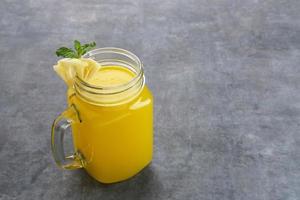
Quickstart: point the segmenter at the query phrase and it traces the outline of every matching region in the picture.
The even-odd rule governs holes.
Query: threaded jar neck
[[[138,95],[142,90],[144,86],[145,81],[142,64],[137,56],[130,52],[126,50],[118,48],[109,47],[103,48],[96,49],[86,53],[82,58],[90,58],[98,62],[102,67],[109,66],[116,66],[125,68],[130,71],[134,74],[133,78],[129,81],[123,84],[111,86],[104,86],[93,85],[83,80],[77,76],[75,77],[74,86],[75,91],[77,96],[84,101],[90,104],[102,106],[113,106],[123,104],[130,101]]]

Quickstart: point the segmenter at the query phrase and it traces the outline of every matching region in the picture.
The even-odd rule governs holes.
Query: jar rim
[[[105,67],[106,66],[113,65],[122,67],[127,68],[132,71],[136,75],[132,79],[122,84],[111,86],[100,86],[88,83],[78,76],[76,75],[73,87],[74,87],[76,93],[80,99],[94,105],[105,106],[112,106],[119,105],[126,102],[130,101],[138,95],[139,95],[143,88],[145,84],[145,80],[143,68],[142,64],[138,57],[132,53],[126,50],[118,48],[112,47],[107,47],[103,48],[100,48],[90,51],[83,55],[83,58],[89,58],[93,59],[101,64]]]
[[[84,81],[79,77],[76,74],[75,78],[81,82],[79,83],[89,88],[95,89],[98,90],[112,90],[118,88],[120,88],[126,86],[124,89],[120,90],[116,91],[118,92],[113,92],[101,93],[88,91],[83,88],[75,81],[75,85],[80,88],[86,91],[87,92],[95,94],[108,95],[116,94],[124,92],[130,89],[135,86],[136,83],[128,86],[127,86],[127,83],[118,86],[108,87],[100,88],[102,87],[95,87],[91,85],[88,85],[88,83]],[[142,79],[143,86],[145,82],[144,78],[145,80],[144,76],[141,76],[141,78],[137,80],[137,84]]]
[[[119,88],[125,88],[124,90],[118,91],[120,92],[125,91],[129,88],[135,85],[135,81],[137,83],[143,78],[144,72],[143,66],[140,60],[136,55],[129,51],[121,48],[113,47],[102,47],[104,48],[99,48],[89,51],[82,56],[82,58],[93,58],[94,55],[105,53],[116,53],[127,57],[137,63],[137,68],[138,66],[139,71],[134,78],[127,82],[126,83],[114,86],[107,86],[103,87],[88,83],[76,75],[75,78],[82,84],[87,87],[94,89],[103,91],[112,90],[116,90]]]

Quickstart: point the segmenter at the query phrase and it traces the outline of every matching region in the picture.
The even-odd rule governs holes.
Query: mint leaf
[[[56,50],[56,54],[57,56],[61,56],[65,58],[77,58],[78,56],[74,50],[73,52],[73,50],[66,47],[62,47]]]
[[[80,42],[77,40],[75,40],[74,43],[74,47],[77,52],[78,55],[83,55],[81,54],[82,52],[82,48]]]
[[[81,44],[78,40],[75,40],[74,42],[74,46],[75,52],[73,49],[65,47],[62,47],[56,50],[56,54],[59,58],[59,56],[66,58],[79,58],[87,52],[93,49],[96,45],[96,43],[95,42],[89,43],[82,45]]]
[[[84,54],[89,51],[93,49],[96,45],[96,44],[97,43],[93,42],[89,44],[84,44],[82,47],[82,54]]]

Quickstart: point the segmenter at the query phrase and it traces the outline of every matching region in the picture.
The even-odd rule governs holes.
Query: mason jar
[[[138,57],[132,53],[123,49],[115,48],[99,48],[86,53],[82,58],[91,58],[99,63],[103,67],[110,66],[114,66],[131,71],[134,75],[131,80],[121,85],[104,86],[93,85],[76,76],[74,82],[73,86],[68,89],[67,94],[68,108],[53,121],[51,142],[52,152],[57,165],[65,169],[74,169],[83,168],[93,177],[97,180],[104,183],[111,183],[121,181],[130,178],[139,172],[151,162],[153,149],[153,98],[151,92],[145,83],[145,78],[142,64]],[[73,139],[74,153],[66,156],[64,150],[64,135],[69,133],[71,129]]]

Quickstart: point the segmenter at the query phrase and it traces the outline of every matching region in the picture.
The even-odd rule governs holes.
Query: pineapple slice
[[[60,60],[59,60],[57,64],[53,66],[54,70],[64,81],[67,85],[68,87],[72,87],[74,82],[74,79],[76,75],[83,80],[87,82],[88,82],[101,67],[101,65],[97,62],[92,59],[88,58],[82,58],[78,59],[72,58],[65,58]]]

